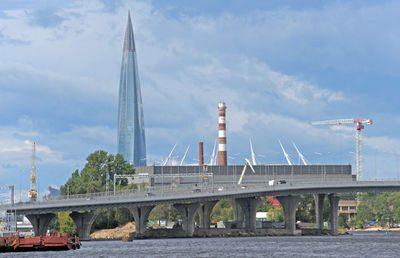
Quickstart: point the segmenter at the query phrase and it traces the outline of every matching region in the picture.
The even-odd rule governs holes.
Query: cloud
[[[36,10],[31,13],[31,19],[33,24],[41,26],[45,28],[58,26],[59,25],[65,20],[62,16],[58,15],[57,14],[57,10],[55,9],[45,8],[47,9],[40,9]]]
[[[188,143],[195,147],[199,140],[205,141],[205,148],[210,151],[217,136],[217,103],[224,100],[227,105],[228,149],[245,157],[248,151],[248,137],[252,136],[256,150],[269,162],[281,161],[282,157],[276,137],[289,144],[292,138],[310,156],[315,152],[336,153],[339,157],[335,162],[348,162],[352,157],[344,155],[354,148],[354,130],[349,128],[320,128],[311,126],[309,122],[320,118],[347,117],[348,112],[370,112],[368,90],[347,86],[357,80],[363,85],[365,73],[383,70],[382,74],[389,73],[398,61],[397,38],[381,28],[392,28],[390,18],[380,19],[372,26],[368,19],[386,11],[394,18],[399,7],[395,2],[374,6],[364,6],[338,3],[311,8],[278,7],[265,10],[250,9],[243,13],[219,12],[215,14],[187,12],[180,8],[161,8],[156,2],[136,1],[122,1],[117,3],[106,1],[81,2],[77,1],[67,5],[61,4],[49,7],[12,8],[4,11],[6,18],[1,15],[0,54],[0,114],[3,119],[0,129],[0,143],[11,162],[2,163],[4,169],[11,171],[11,167],[22,161],[29,165],[30,146],[23,141],[37,139],[40,154],[46,156],[41,162],[48,165],[48,174],[68,173],[82,166],[87,155],[94,150],[103,149],[112,153],[116,151],[117,101],[122,45],[127,13],[129,8],[133,19],[144,108],[149,163],[161,160],[168,154],[174,143],[178,142],[177,154],[182,155]],[[379,136],[365,146],[378,151],[395,153],[390,140]],[[387,68],[386,63],[376,58],[374,52],[385,57],[392,53],[390,69],[373,69],[379,64]],[[197,157],[196,148],[192,148],[187,160]]]

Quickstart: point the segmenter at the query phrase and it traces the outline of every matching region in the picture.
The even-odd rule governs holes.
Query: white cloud
[[[7,38],[24,41],[29,45],[3,43],[1,48],[0,79],[2,109],[20,118],[17,122],[11,118],[0,129],[0,151],[5,154],[2,159],[15,165],[22,160],[29,165],[30,145],[23,141],[39,137],[38,152],[44,157],[41,162],[61,164],[71,163],[79,167],[90,152],[100,148],[116,152],[116,112],[122,45],[127,13],[130,7],[133,19],[143,97],[149,162],[162,160],[169,152],[173,144],[179,140],[181,146],[202,140],[212,145],[217,133],[217,103],[224,100],[227,104],[228,131],[233,137],[228,139],[228,145],[236,151],[247,149],[247,137],[251,135],[260,152],[271,154],[265,159],[272,160],[280,154],[275,138],[293,139],[309,149],[309,153],[330,149],[334,152],[348,151],[354,149],[354,128],[317,128],[308,124],[316,114],[330,116],[332,111],[346,114],[358,99],[354,96],[349,97],[343,87],[323,84],[328,80],[318,80],[319,69],[341,69],[354,66],[355,58],[348,60],[359,46],[361,52],[369,48],[359,45],[360,40],[365,43],[366,35],[355,35],[345,23],[350,22],[357,28],[357,17],[361,17],[364,23],[374,10],[367,8],[355,9],[345,5],[302,11],[287,9],[251,12],[243,15],[222,14],[215,17],[205,16],[169,16],[149,2],[125,2],[112,13],[105,11],[102,4],[95,2],[78,2],[56,12],[64,19],[53,27],[42,27],[30,24],[31,10],[6,11],[8,19],[0,18],[2,34]],[[379,138],[366,142],[366,147],[396,153],[391,139]],[[298,69],[289,69],[291,61]],[[23,100],[17,96],[32,97]],[[316,71],[303,69],[303,65]],[[358,15],[352,19],[349,13]]]

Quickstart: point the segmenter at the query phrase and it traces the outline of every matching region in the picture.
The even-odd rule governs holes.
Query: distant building
[[[123,48],[123,53],[121,69],[119,96],[118,123],[118,153],[122,154],[125,160],[137,167],[142,166],[146,166],[146,155],[145,132],[141,93],[140,85],[137,62],[137,58],[132,25],[130,15],[128,12],[128,18]]]
[[[338,205],[338,210],[339,214],[347,214],[348,216],[348,221],[349,221],[356,216],[357,202],[357,201],[354,197],[348,196],[341,196]]]
[[[60,188],[59,188],[55,186],[48,186],[48,197],[58,197],[61,193],[61,192]]]

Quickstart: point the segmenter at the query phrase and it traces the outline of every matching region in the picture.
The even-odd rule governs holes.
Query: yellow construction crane
[[[36,150],[35,146],[35,142],[33,142],[32,159],[32,169],[30,175],[30,190],[28,194],[28,197],[30,201],[36,201],[37,199],[36,180],[36,173],[35,158]]]

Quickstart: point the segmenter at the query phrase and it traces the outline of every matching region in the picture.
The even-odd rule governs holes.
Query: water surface
[[[83,242],[81,249],[73,251],[49,252],[37,252],[15,253],[0,254],[0,257],[71,257],[79,258],[86,257],[400,257],[400,232],[391,232],[387,235],[383,232],[356,232],[351,235],[335,236],[310,236],[256,237],[218,238],[161,239],[153,240],[134,240],[133,242],[111,241],[97,241]]]

